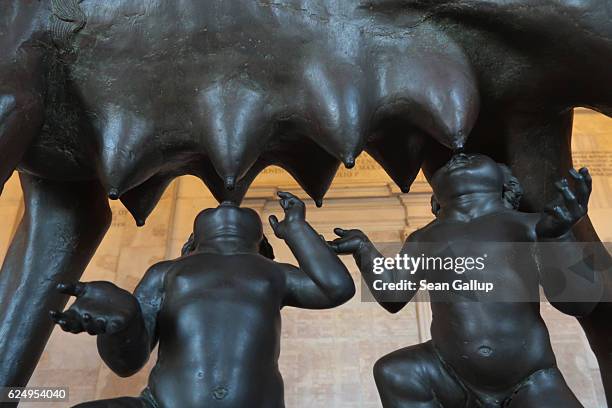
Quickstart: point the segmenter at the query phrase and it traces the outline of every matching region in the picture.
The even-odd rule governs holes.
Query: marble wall
[[[426,303],[411,304],[397,315],[390,315],[375,304],[362,302],[359,293],[353,300],[337,309],[329,311],[304,311],[289,308],[283,311],[283,329],[281,366],[286,386],[286,403],[289,408],[333,407],[337,408],[380,407],[371,372],[373,363],[381,356],[391,351],[427,339],[431,314]],[[130,216],[119,202],[112,202],[113,224],[82,280],[110,280],[127,289],[132,289],[150,265],[163,259],[176,257],[190,232],[193,219],[200,209],[217,205],[204,186],[195,178],[183,177],[171,185],[145,227],[137,229]],[[432,217],[429,208],[430,191],[421,177],[409,194],[401,194],[384,173],[370,158],[363,156],[354,170],[341,170],[322,209],[317,209],[309,201],[308,216],[313,226],[330,238],[332,229],[337,225],[362,228],[378,243],[395,248],[407,233],[427,223]],[[94,339],[86,334],[72,335],[55,329],[30,385],[70,387],[70,405],[92,399],[138,394],[144,385],[154,357],[139,374],[127,379],[117,378],[102,364],[97,354]],[[589,165],[595,177],[591,216],[603,240],[612,242],[612,120],[582,109],[576,116],[575,136],[576,166]],[[561,314],[543,303],[543,314],[549,326],[559,364],[571,387],[587,408],[600,408],[605,406],[597,365],[582,332],[574,319]],[[264,219],[281,211],[274,197],[277,190],[288,190],[304,196],[295,183],[279,169],[271,168],[259,177],[244,203],[258,211]],[[7,224],[0,231],[0,260],[23,209],[18,182],[12,178],[0,200],[0,216]],[[295,262],[284,243],[278,241],[267,226],[266,232],[280,261]],[[358,273],[352,259],[346,258],[346,262],[357,282]],[[64,407],[67,403],[45,404],[45,407]],[[36,407],[40,404],[22,404],[23,407]]]

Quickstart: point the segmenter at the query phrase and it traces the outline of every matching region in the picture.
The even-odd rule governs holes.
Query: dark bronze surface
[[[383,257],[362,231],[335,229],[340,237],[329,244],[337,253],[353,255],[366,283],[376,300],[388,311],[396,313],[412,300],[423,280],[429,283],[444,283],[456,280],[491,282],[496,291],[488,295],[476,289],[467,292],[429,291],[432,311],[431,341],[399,350],[381,358],[374,366],[374,375],[384,408],[419,407],[475,407],[501,408],[581,407],[557,367],[546,326],[539,313],[539,285],[548,294],[554,280],[541,275],[534,252],[521,251],[517,254],[508,243],[550,242],[561,243],[565,249],[577,245],[569,239],[573,226],[586,215],[591,188],[591,179],[587,169],[573,170],[567,175],[577,182],[574,193],[564,178],[555,185],[561,199],[540,213],[522,213],[511,207],[517,203],[514,195],[520,195],[520,189],[512,190],[509,175],[497,163],[486,156],[458,154],[435,173],[431,181],[434,193],[436,219],[410,235],[400,253],[414,258],[423,257],[487,257],[484,268],[459,271],[437,267],[412,270],[385,266],[379,275],[375,273],[375,259]],[[375,282],[396,283],[404,280],[415,282],[415,289],[406,291],[378,290]],[[558,304],[548,296],[552,304],[564,312],[571,312],[564,303]],[[535,293],[535,302],[519,301],[529,293]],[[456,250],[463,242],[476,242],[460,252]]]
[[[283,383],[277,364],[280,351],[281,309],[286,306],[313,309],[326,309],[338,306],[349,300],[355,293],[355,286],[346,268],[335,254],[305,220],[305,205],[298,198],[288,193],[279,193],[285,214],[283,222],[272,216],[270,221],[276,235],[287,243],[299,263],[299,267],[275,262],[259,253],[263,237],[261,220],[255,211],[228,204],[201,212],[195,220],[192,248],[177,259],[156,264],[147,271],[133,295],[109,282],[59,284],[60,293],[76,296],[76,301],[65,312],[51,311],[51,317],[63,330],[75,333],[86,332],[97,337],[98,350],[105,363],[120,376],[129,376],[141,369],[159,342],[158,359],[149,379],[148,388],[140,398],[129,397],[84,403],[78,407],[247,407],[284,408]]]
[[[27,191],[26,216],[0,274],[0,384],[25,385],[43,348],[52,326],[39,303],[59,309],[65,300],[53,294],[52,285],[24,284],[29,278],[56,282],[79,276],[109,223],[104,196],[122,200],[139,224],[143,224],[171,179],[185,173],[201,177],[218,199],[239,201],[258,172],[272,163],[287,169],[319,205],[340,163],[351,167],[362,149],[370,153],[406,192],[422,165],[428,177],[458,148],[481,152],[509,165],[525,187],[524,210],[539,211],[556,191],[549,186],[572,167],[570,145],[573,107],[584,106],[612,114],[612,3],[608,0],[378,0],[183,1],[5,0],[0,3],[0,186],[16,168],[22,173]],[[580,320],[598,357],[608,394],[612,393],[611,307],[603,302]],[[573,230],[581,241],[599,240],[588,219]],[[59,237],[57,250],[49,250],[47,237]]]

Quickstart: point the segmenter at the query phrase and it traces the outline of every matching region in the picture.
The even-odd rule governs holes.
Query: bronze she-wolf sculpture
[[[181,1],[5,0],[0,3],[0,186],[17,168],[25,194],[26,212],[0,273],[0,384],[25,385],[52,329],[46,310],[62,308],[67,299],[53,290],[59,281],[77,281],[111,223],[107,198],[121,199],[139,224],[143,224],[171,179],[185,173],[199,176],[219,199],[239,202],[254,177],[268,165],[279,165],[292,174],[319,205],[340,163],[350,167],[364,149],[374,157],[405,192],[421,167],[429,178],[458,148],[484,153],[510,166],[525,188],[524,210],[539,211],[555,192],[547,187],[572,167],[570,143],[573,107],[584,106],[612,114],[612,3],[608,0],[199,0]],[[579,319],[598,358],[608,395],[612,394],[611,304],[602,302]],[[599,240],[587,218],[573,229],[576,240]]]

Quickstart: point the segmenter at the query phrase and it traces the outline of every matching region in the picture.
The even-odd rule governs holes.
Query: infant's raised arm
[[[355,261],[368,288],[378,303],[390,313],[398,313],[413,297],[419,289],[398,291],[386,290],[377,290],[375,286],[393,284],[406,280],[417,282],[422,278],[422,271],[416,271],[413,275],[407,271],[388,267],[384,257],[364,233],[359,229],[346,230],[337,227],[334,232],[340,237],[328,244],[337,253],[343,255],[353,255]],[[410,254],[413,245],[417,242],[417,232],[409,235],[399,255]]]
[[[305,204],[291,193],[279,193],[280,203],[285,213],[285,219],[281,222],[274,216],[270,216],[270,222],[276,236],[285,241],[297,259],[300,267],[299,269],[290,265],[283,265],[286,275],[286,294],[284,298],[284,305],[306,308],[317,309],[331,308],[343,304],[354,296],[355,288],[354,283],[347,269],[335,253],[311,226],[305,220]]]
[[[65,294],[77,297],[75,301],[65,312],[50,311],[51,318],[65,331],[74,333],[87,332],[91,335],[96,335],[99,354],[108,366],[119,376],[126,377],[134,374],[144,366],[157,341],[156,321],[163,296],[163,280],[169,263],[160,263],[149,269],[135,290],[133,295],[110,282],[103,281],[58,285],[58,290]]]

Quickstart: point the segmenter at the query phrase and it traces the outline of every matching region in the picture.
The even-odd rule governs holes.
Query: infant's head
[[[504,200],[507,207],[517,209],[522,194],[522,190],[518,181],[512,174],[510,169],[505,165],[496,162],[487,156],[480,154],[470,154],[460,153],[455,155],[432,176],[431,183],[434,193],[432,200],[432,209],[435,215],[440,204],[450,202],[455,198],[466,194],[483,193],[499,194],[500,198]]]
[[[238,239],[248,244],[259,245],[263,237],[263,227],[259,216],[254,210],[247,208],[242,208],[232,203],[225,202],[216,208],[209,208],[199,213],[194,222],[194,241],[199,242],[209,240],[222,239],[226,238],[231,239]]]
[[[224,235],[226,231],[222,231],[225,220],[224,215],[227,216],[229,210],[231,210],[232,204],[225,203],[216,209],[208,209],[201,212],[196,219],[194,226],[194,231],[200,226],[200,233],[199,238],[206,239],[206,237],[200,234],[205,234],[209,231],[215,233],[222,233],[216,237],[230,236],[232,235]],[[236,209],[247,211],[237,218],[244,218],[245,223],[250,225],[243,231],[247,244],[258,236],[257,230],[261,230],[261,222],[255,211],[248,209],[242,209],[236,206],[232,206]],[[273,260],[275,259],[274,250],[262,232],[259,243],[259,253],[263,256]],[[187,256],[195,249],[196,239],[193,232],[187,241],[183,246],[180,256]],[[228,232],[233,232],[236,228],[240,228],[240,223],[233,226]],[[212,212],[218,210],[223,207],[227,212],[220,212],[216,213]],[[221,225],[221,228],[211,228],[211,224]],[[252,216],[253,214],[257,217],[257,223]],[[236,214],[234,216],[229,219],[236,219]],[[252,233],[249,228],[254,226]],[[214,214],[218,218],[213,218]],[[258,223],[259,227],[254,225]],[[198,224],[200,220],[202,224]]]

